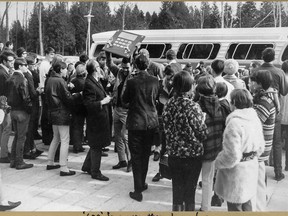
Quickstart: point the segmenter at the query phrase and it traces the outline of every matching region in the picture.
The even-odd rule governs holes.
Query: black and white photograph
[[[232,1],[86,1],[44,2],[22,1],[0,1],[0,212],[134,212],[276,212],[288,211],[287,199],[288,185],[288,1],[252,1],[242,2]]]

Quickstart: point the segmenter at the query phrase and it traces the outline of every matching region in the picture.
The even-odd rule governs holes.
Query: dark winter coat
[[[45,81],[47,81],[45,87],[45,94],[48,107],[48,119],[51,123],[53,125],[70,125],[72,117],[70,107],[72,107],[73,103],[76,98],[80,97],[80,94],[75,94],[73,97],[71,94],[68,90],[67,84],[60,74],[54,73]]]
[[[88,75],[85,81],[85,84],[83,92],[83,99],[87,112],[87,128],[88,144],[91,148],[95,148],[100,146],[104,147],[110,145],[111,140],[110,123],[108,105],[104,105],[102,106],[100,101],[106,97],[106,93],[103,87],[100,82],[96,81],[96,80],[92,75]]]

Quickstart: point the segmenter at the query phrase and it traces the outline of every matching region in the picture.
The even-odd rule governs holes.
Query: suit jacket
[[[284,96],[287,95],[288,91],[288,87],[287,82],[286,80],[284,71],[279,68],[275,67],[273,64],[264,62],[261,66],[255,69],[255,72],[261,70],[266,70],[270,71],[271,74],[273,79],[272,80],[271,87],[277,89],[279,93],[280,94]]]
[[[88,145],[92,148],[96,148],[96,146],[104,147],[110,145],[111,139],[110,119],[109,114],[109,109],[108,111],[109,105],[107,104],[102,106],[100,102],[102,100],[106,97],[106,93],[100,81],[98,82],[92,75],[88,75],[85,81],[85,84],[83,92],[83,98],[84,104],[86,108],[87,114],[87,127]]]
[[[30,97],[33,103],[36,99],[37,101],[38,95],[38,94],[35,89],[34,84],[33,75],[28,72],[27,72],[25,73],[24,74],[24,75],[28,82],[28,88],[30,96]]]
[[[146,130],[156,128],[159,126],[156,105],[156,99],[158,94],[159,84],[158,79],[155,77],[150,75],[145,71],[140,71],[136,76],[131,79],[127,80],[127,85],[122,98],[123,103],[128,104],[128,115],[127,119],[126,124],[128,130]]]

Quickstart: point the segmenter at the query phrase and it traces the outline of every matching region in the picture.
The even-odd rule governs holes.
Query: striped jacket
[[[276,95],[271,91],[261,91],[254,96],[254,107],[261,122],[263,127],[263,131],[265,142],[265,146],[264,153],[258,158],[259,162],[266,161],[270,158],[269,157],[271,151],[273,139],[274,130],[276,114],[275,101],[274,95]]]

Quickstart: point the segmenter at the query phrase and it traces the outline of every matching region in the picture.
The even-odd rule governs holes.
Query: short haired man
[[[12,145],[11,152],[11,156],[10,167],[18,169],[25,169],[33,167],[33,164],[26,164],[23,160],[23,152],[26,135],[28,129],[28,125],[32,108],[31,98],[30,98],[28,86],[28,82],[24,75],[25,72],[27,72],[27,63],[25,59],[21,58],[16,58],[14,65],[15,70],[11,77],[7,81],[8,97],[8,103],[11,107],[11,118],[13,127],[15,131],[15,136]]]
[[[225,95],[225,100],[226,98],[229,103],[230,101],[230,95],[234,88],[234,86],[229,82],[224,79],[222,75],[224,68],[224,62],[225,61],[216,59],[216,60],[213,61],[211,65],[212,70],[212,74],[216,83],[220,83],[223,82],[227,85],[228,91],[226,97]]]
[[[45,145],[50,145],[51,142],[53,137],[52,125],[48,122],[48,110],[46,100],[44,94],[44,85],[49,71],[51,67],[52,61],[54,59],[55,55],[55,51],[53,48],[49,47],[45,50],[45,59],[41,61],[40,65],[39,66],[39,87],[41,90],[40,92],[41,94],[42,111],[41,120],[42,140]]]
[[[8,41],[7,41],[5,45],[5,49],[4,47],[5,50],[9,50],[13,51],[14,46],[13,43],[14,42]]]
[[[7,98],[8,90],[7,92],[6,82],[10,77],[12,73],[14,67],[15,55],[12,51],[3,51],[0,56],[0,96],[6,96]],[[10,163],[10,161],[8,157],[8,143],[11,131],[12,130],[11,119],[10,113],[6,113],[3,121],[1,125],[0,126],[0,138],[1,146],[0,163]]]
[[[174,50],[170,49],[166,52],[166,58],[168,62],[168,65],[171,65],[172,69],[173,69],[175,74],[181,71],[182,71],[182,67],[180,63],[177,62],[176,57],[176,52]]]
[[[288,86],[284,71],[274,66],[272,62],[274,61],[275,57],[275,50],[272,48],[266,48],[262,53],[262,58],[265,62],[259,67],[254,70],[256,72],[262,70],[267,70],[271,73],[272,77],[271,89],[272,88],[273,88],[277,90],[279,94],[283,96],[287,95],[288,91]],[[282,171],[282,153],[281,130],[281,115],[276,115],[274,132],[272,148],[273,154],[273,161],[275,177],[275,180],[280,181],[284,178],[285,178],[285,176]]]
[[[87,112],[87,130],[88,144],[90,148],[89,152],[88,152],[82,167],[82,171],[90,173],[93,179],[96,179],[102,181],[107,181],[110,179],[103,175],[100,170],[101,160],[102,147],[108,146],[111,142],[110,121],[109,116],[108,105],[112,98],[107,95],[100,81],[101,73],[99,63],[95,60],[89,60],[86,66],[86,69],[88,73],[85,83],[83,94],[83,99]]]
[[[159,128],[158,116],[156,106],[156,100],[158,93],[159,85],[158,78],[151,76],[146,72],[149,65],[149,60],[145,55],[139,54],[135,60],[135,64],[137,68],[137,72],[135,76],[127,81],[127,86],[123,94],[122,101],[124,104],[128,104],[128,114],[126,123],[128,131],[128,144],[131,154],[134,183],[134,192],[130,192],[129,194],[131,198],[141,202],[143,198],[142,191],[146,190],[148,186],[145,182],[148,169],[150,152],[151,152],[151,144],[153,140],[153,135]]]
[[[86,116],[86,109],[83,103],[83,97],[80,97],[75,103],[73,108],[72,111],[72,123],[70,127],[70,130],[71,142],[73,146],[73,152],[76,153],[83,152],[86,150],[82,147],[84,123]],[[76,67],[76,76],[75,78],[71,80],[71,82],[74,86],[74,87],[71,91],[72,94],[82,92],[84,88],[86,75],[87,75],[86,66],[82,64],[81,64]]]
[[[27,57],[27,53],[25,49],[22,47],[21,47],[17,49],[16,53],[19,58],[26,58]]]
[[[89,59],[88,55],[84,53],[85,54],[81,54],[79,57],[79,61],[75,63],[75,67],[76,69],[79,64],[83,64],[86,65],[86,63],[87,63]]]
[[[127,167],[127,172],[131,172],[131,156],[130,151],[128,145],[128,132],[126,128],[126,123],[127,119],[128,111],[127,107],[123,103],[121,97],[127,85],[127,81],[131,75],[132,70],[131,65],[127,58],[123,58],[121,63],[121,67],[119,67],[113,63],[111,53],[107,53],[107,65],[109,69],[113,74],[116,78],[116,80],[113,89],[113,101],[114,109],[113,122],[114,130],[115,144],[118,155],[119,162],[111,168],[118,169],[122,168]]]

